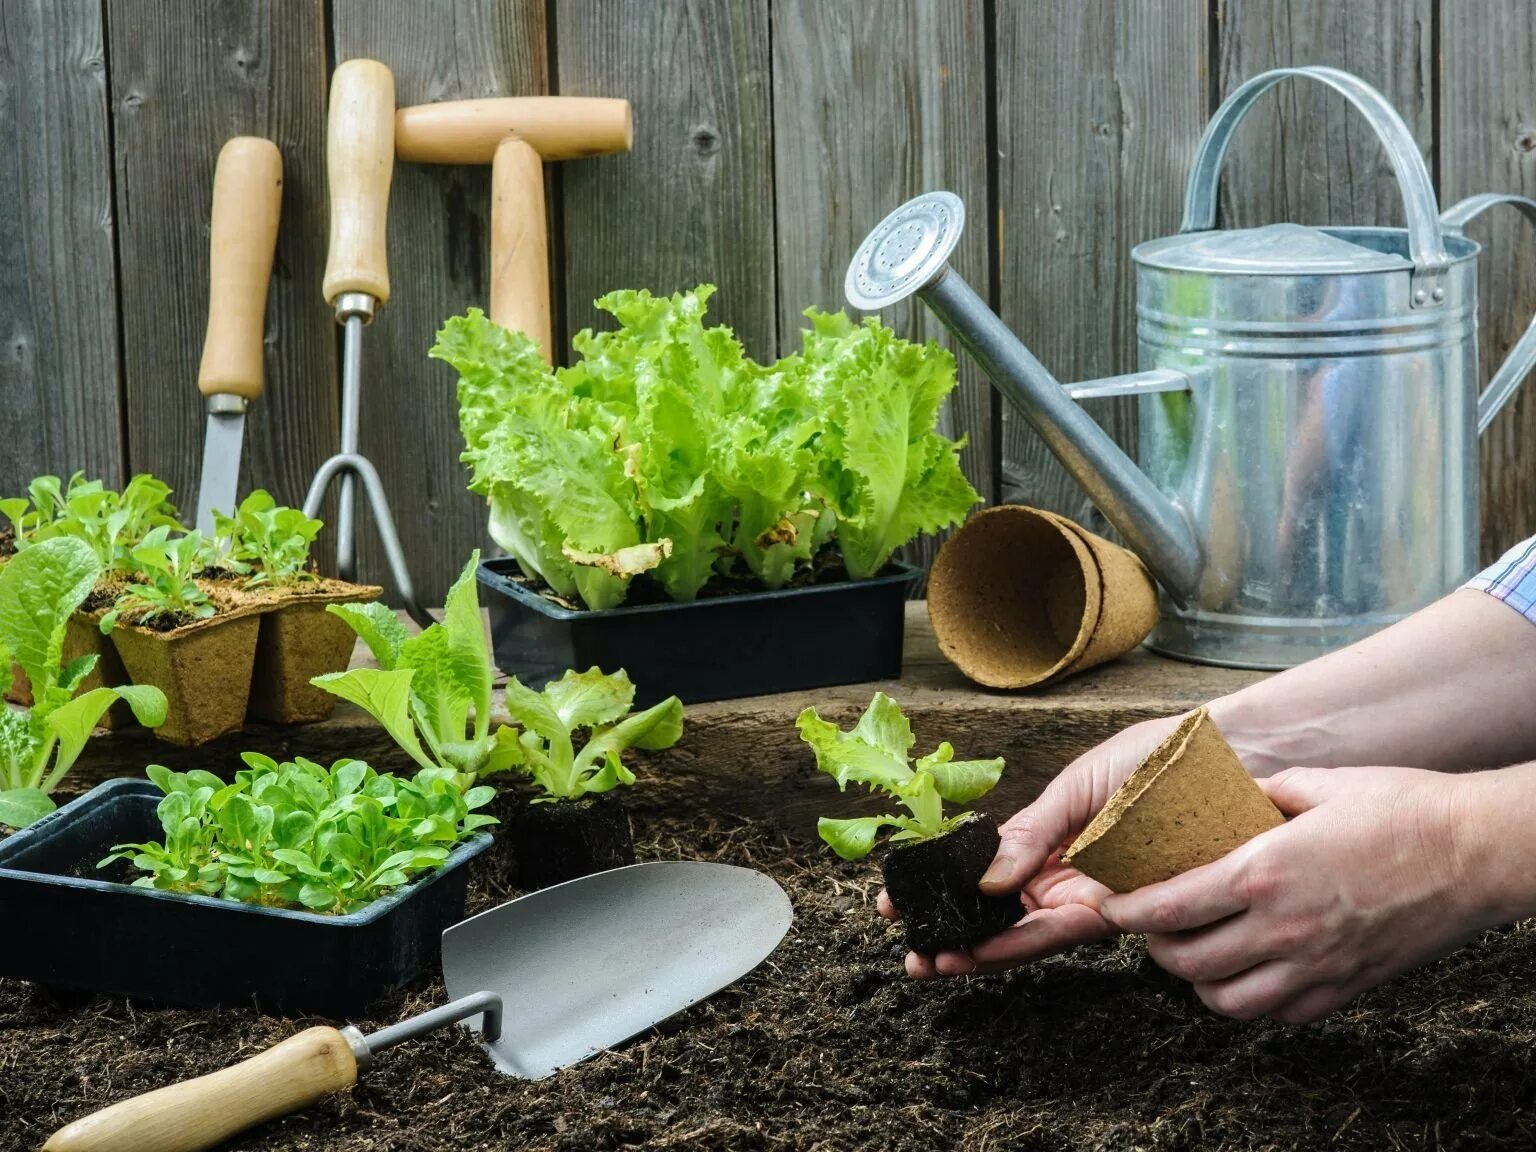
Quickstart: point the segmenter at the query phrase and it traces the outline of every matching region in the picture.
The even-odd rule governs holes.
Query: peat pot
[[[888,573],[868,579],[704,598],[690,602],[632,605],[599,611],[563,607],[522,582],[514,558],[483,560],[476,576],[486,595],[496,664],[504,672],[537,690],[569,669],[626,670],[636,686],[636,707],[647,707],[675,694],[686,704],[761,695],[793,690],[894,678],[900,675],[906,597],[920,570],[893,562]]]
[[[1429,604],[1472,574],[1478,558],[1477,439],[1536,363],[1536,326],[1528,330],[1479,396],[1477,245],[1462,229],[1486,208],[1508,203],[1536,221],[1536,200],[1504,195],[1473,196],[1439,215],[1431,181],[1412,134],[1382,95],[1352,75],[1326,67],[1268,71],[1240,86],[1222,103],[1202,137],[1189,178],[1180,234],[1143,243],[1130,254],[1136,266],[1139,373],[1065,387],[1052,375],[946,264],[963,228],[964,206],[947,191],[920,197],[897,209],[871,233],[852,260],[844,289],[853,306],[872,311],[916,293],[935,311],[1148,566],[1163,590],[1150,647],[1179,658],[1245,667],[1284,668],[1353,642]],[[1224,155],[1241,118],[1262,94],[1287,77],[1324,83],[1362,113],[1386,149],[1403,199],[1406,228],[1312,227],[1286,223],[1245,230],[1215,230],[1218,179]],[[1076,403],[1083,398],[1139,396],[1138,467]]]
[[[380,587],[326,581],[314,590],[285,591],[273,598],[277,606],[262,615],[256,647],[247,714],[250,718],[283,724],[311,723],[328,718],[339,698],[309,683],[314,676],[346,670],[358,638],[346,620],[326,611],[328,604],[370,602],[383,594]]]
[[[0,976],[35,981],[53,988],[84,990],[190,1007],[258,1005],[264,1012],[354,1017],[380,994],[409,982],[437,965],[441,932],[463,918],[469,861],[490,845],[491,836],[482,833],[458,845],[441,868],[353,913],[337,915],[260,907],[212,897],[155,891],[103,878],[127,875],[125,861],[98,872],[96,865],[115,844],[159,839],[163,833],[155,812],[162,792],[146,780],[114,780],[99,786],[0,843],[0,941]]]

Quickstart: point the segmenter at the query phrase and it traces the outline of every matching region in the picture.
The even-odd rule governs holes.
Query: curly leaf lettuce
[[[956,383],[954,357],[934,342],[921,345],[902,340],[872,317],[855,327],[842,313],[830,315],[808,310],[812,328],[805,341],[804,362],[826,405],[827,423],[820,441],[822,488],[838,517],[837,536],[850,576],[856,579],[877,575],[897,548],[912,538],[957,524],[980,499],[960,469],[959,453],[965,442],[948,440],[936,431],[943,402]]]
[[[965,804],[977,799],[995,787],[1004,766],[1004,760],[954,761],[952,746],[945,741],[932,753],[913,762],[909,758],[914,739],[910,725],[894,699],[878,691],[855,727],[845,733],[807,707],[796,720],[802,740],[813,749],[819,770],[833,777],[842,791],[850,783],[859,783],[899,801],[907,813],[841,819],[823,818],[818,821],[818,834],[842,859],[855,860],[869,855],[881,830],[894,827],[893,841],[929,839],[949,831],[970,814],[965,812],[945,817],[942,803]]]

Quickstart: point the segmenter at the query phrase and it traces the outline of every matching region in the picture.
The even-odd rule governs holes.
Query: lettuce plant
[[[205,567],[208,545],[201,533],[194,531],[171,537],[169,528],[162,525],[152,530],[130,555],[134,580],[126,586],[99,622],[100,631],[106,635],[122,620],[142,626],[158,621],[176,624],[212,617],[216,608],[194,577]]]
[[[636,689],[623,669],[608,675],[594,667],[585,672],[570,671],[538,692],[510,678],[505,691],[507,711],[525,730],[518,740],[523,754],[518,768],[530,776],[543,793],[532,802],[543,803],[577,799],[634,783],[635,777],[619,758],[629,747],[657,750],[673,746],[682,735],[683,707],[677,697],[671,697],[643,711],[630,714]],[[574,734],[579,729],[591,730],[578,753]]]
[[[120,494],[97,480],[88,480],[78,471],[65,483],[55,476],[36,477],[29,486],[28,497],[0,500],[0,515],[9,520],[17,552],[41,541],[62,536],[78,537],[92,549],[106,572],[125,572],[131,570],[131,553],[152,530],[179,528],[175,507],[169,502],[170,488],[150,474],[135,475]]]
[[[308,517],[299,509],[279,505],[267,491],[257,488],[242,501],[232,517],[214,510],[215,536],[221,551],[220,563],[231,571],[247,577],[245,586],[251,589],[263,587],[280,588],[318,577],[309,565],[311,548],[323,525],[321,521]]]
[[[98,868],[123,858],[143,873],[134,886],[214,896],[258,905],[343,914],[363,907],[422,873],[440,867],[456,843],[496,819],[477,812],[495,796],[491,786],[461,788],[456,772],[429,768],[408,779],[377,773],[363,761],[344,759],[327,768],[303,758],[285,764],[251,751],[241,756],[247,765],[228,786],[208,772],[177,773],[153,764],[146,773],[166,794],[156,809],[165,836],[161,842],[116,845]]]
[[[475,575],[480,556],[476,551],[447,595],[443,619],[413,637],[392,610],[378,603],[328,605],[327,610],[345,620],[369,647],[379,667],[354,669],[315,677],[311,683],[364,709],[386,729],[394,740],[421,768],[452,770],[466,789],[481,777],[513,767],[522,760],[516,730],[504,725],[491,730],[491,703],[494,667],[477,599]]]
[[[489,501],[491,535],[529,575],[596,610],[623,603],[632,579],[644,573],[676,600],[692,600],[716,574],[751,577],[770,588],[784,586],[831,540],[839,542],[851,577],[878,574],[894,550],[917,534],[956,523],[979,498],[959,470],[959,444],[936,434],[941,403],[955,384],[954,359],[936,344],[912,345],[871,319],[856,328],[845,316],[812,313],[802,352],[766,366],[752,361],[728,327],[704,325],[712,285],[662,298],[643,291],[615,291],[596,302],[620,324],[612,332],[583,331],[572,340],[580,361],[552,371],[527,336],[503,330],[476,309],[446,322],[431,353],[459,371],[460,424],[472,490]]]
[[[97,658],[93,652],[63,665],[63,645],[68,620],[101,576],[101,564],[88,545],[79,539],[65,537],[41,541],[14,556],[0,570],[0,695],[11,686],[14,664],[29,680],[33,703],[29,709],[15,710],[0,706],[0,823],[20,828],[51,812],[56,807],[49,794],[73,766],[103,713],[118,699],[126,700],[140,723],[153,728],[165,721],[166,699],[158,689],[148,686],[101,687],[79,694],[81,684],[94,668]]]
[[[966,811],[945,817],[942,803],[965,804],[980,798],[995,786],[1004,766],[1003,760],[955,761],[951,744],[943,741],[934,752],[912,761],[909,753],[915,741],[909,724],[896,701],[878,691],[854,728],[846,733],[807,707],[796,720],[802,740],[813,748],[819,770],[835,778],[841,791],[852,781],[895,799],[907,813],[843,819],[822,818],[818,822],[818,834],[843,860],[857,860],[869,854],[881,829],[896,828],[892,841],[925,840],[948,832],[969,815]]]

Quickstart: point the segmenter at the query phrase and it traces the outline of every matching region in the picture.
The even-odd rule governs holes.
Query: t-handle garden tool
[[[492,164],[490,319],[510,330],[523,332],[536,342],[547,362],[552,358],[546,222],[542,163],[628,151],[633,136],[631,106],[623,99],[555,96],[486,98],[400,108],[395,121],[395,146],[397,158],[411,163]]]
[[[331,1092],[349,1088],[380,1050],[470,1017],[496,1067],[505,1074],[537,1080],[637,1034],[736,981],[769,957],[793,921],[789,898],[771,878],[752,870],[717,863],[668,861],[642,864],[589,876],[524,896],[451,927],[442,936],[443,970],[450,1003],[366,1036],[354,1028],[313,1027],[235,1066],[124,1101],[67,1125],[46,1142],[45,1152],[191,1152],[212,1147],[242,1130],[305,1107]]]
[[[276,146],[268,139],[238,136],[225,143],[216,161],[210,225],[210,271],[208,320],[197,386],[206,400],[208,419],[196,514],[196,527],[210,538],[214,533],[213,509],[232,514],[236,506],[245,417],[250,402],[262,394],[266,298],[275,249],[282,190],[282,159]]]
[[[340,451],[318,469],[304,502],[305,515],[315,517],[332,481],[340,477],[337,523],[337,571],[342,580],[356,581],[354,479],[362,481],[400,600],[417,623],[426,628],[433,620],[418,601],[381,480],[373,464],[359,452],[362,331],[389,296],[386,244],[386,218],[394,155],[394,86],[391,71],[378,61],[355,59],[340,64],[333,76],[327,126],[327,163],[330,204],[329,254],[322,289],[344,331]]]

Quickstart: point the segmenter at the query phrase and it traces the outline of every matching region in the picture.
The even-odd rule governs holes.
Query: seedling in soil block
[[[135,475],[120,494],[108,488],[100,480],[88,480],[78,471],[65,483],[56,476],[39,476],[28,487],[28,497],[0,500],[0,515],[10,522],[10,546],[18,552],[49,538],[72,537],[86,542],[100,562],[104,573],[124,573],[131,569],[130,554],[154,528],[177,529],[176,508],[169,503],[170,487],[149,474]]]
[[[279,589],[319,578],[310,563],[311,546],[324,525],[321,521],[308,517],[299,509],[279,505],[267,491],[258,488],[245,498],[232,517],[214,510],[215,535],[220,549],[219,565],[244,578],[244,587],[252,590],[262,588]]]
[[[538,693],[512,678],[506,686],[506,708],[526,729],[519,739],[521,770],[530,776],[541,792],[530,804],[520,807],[512,824],[520,867],[520,883],[526,888],[541,888],[587,874],[635,863],[627,812],[613,789],[634,783],[635,777],[619,758],[630,747],[655,750],[670,747],[682,736],[683,706],[675,696],[643,711],[630,715],[636,689],[623,669],[610,675],[593,668],[581,673],[570,671]],[[574,732],[583,728],[591,730],[580,752],[576,752]]]
[[[979,799],[995,786],[1005,765],[1002,759],[955,761],[951,744],[943,741],[935,751],[912,762],[909,755],[915,741],[910,725],[893,698],[877,692],[853,731],[845,733],[807,707],[796,720],[802,739],[813,748],[819,769],[835,779],[841,791],[852,781],[895,798],[908,812],[844,819],[820,818],[819,835],[844,860],[857,860],[869,855],[882,828],[896,828],[883,868],[886,891],[903,920],[908,946],[921,954],[967,945],[1011,926],[1023,913],[1015,895],[985,895],[978,885],[1001,841],[993,823],[981,813],[943,814],[943,803],[964,804]]]
[[[32,707],[15,711],[0,704],[0,823],[20,828],[46,815],[56,807],[49,794],[70,770],[104,712],[118,699],[126,701],[140,722],[154,728],[166,719],[166,698],[157,688],[143,686],[102,687],[80,693],[81,684],[96,666],[94,653],[63,663],[62,654],[68,620],[96,584],[103,568],[87,543],[75,538],[54,538],[32,545],[10,559],[0,571],[0,693],[9,689],[14,663],[31,682]]]
[[[475,572],[480,558],[477,550],[447,594],[443,619],[413,637],[392,610],[378,603],[331,605],[328,610],[346,621],[368,646],[379,666],[317,676],[310,683],[363,708],[388,731],[393,740],[423,768],[449,769],[457,773],[465,790],[487,775],[507,770],[522,761],[515,728],[503,725],[491,732],[493,663],[477,598]]]
[[[109,634],[121,621],[162,631],[214,616],[216,606],[195,580],[208,558],[208,545],[202,534],[194,531],[172,538],[168,527],[162,526],[150,532],[130,555],[134,580],[126,587],[99,621],[102,634]]]
[[[207,771],[175,772],[155,764],[146,773],[165,794],[156,811],[165,834],[162,842],[116,845],[98,868],[125,859],[144,874],[133,885],[167,891],[208,895],[262,906],[341,914],[359,910],[423,873],[440,867],[456,844],[497,819],[474,811],[490,802],[496,791],[485,784],[462,790],[458,774],[446,769],[425,769],[409,779],[378,773],[361,760],[340,760],[328,769],[303,758],[282,764],[263,754],[248,752],[241,757],[247,765],[229,785]]]

